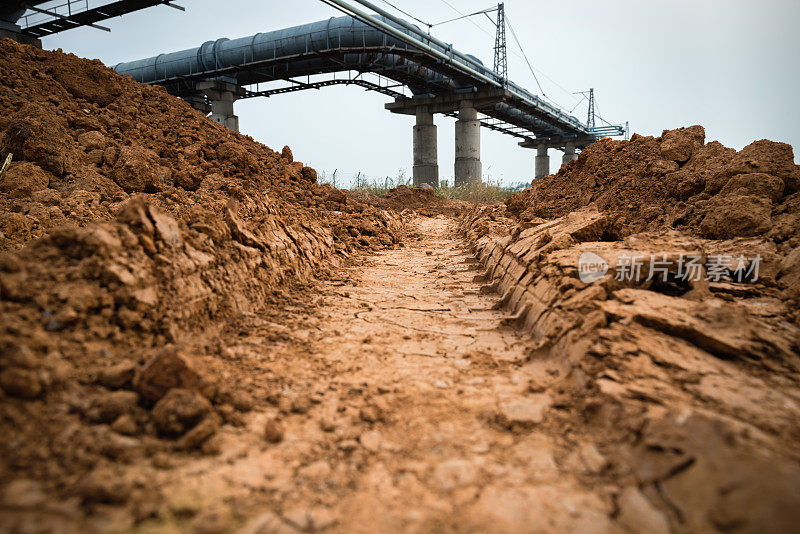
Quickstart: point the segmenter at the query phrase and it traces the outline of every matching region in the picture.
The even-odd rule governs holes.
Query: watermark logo
[[[714,283],[726,282],[753,283],[758,281],[762,258],[759,253],[752,257],[716,254],[705,257],[698,254],[671,254],[663,253],[646,255],[622,253],[616,259],[612,275],[616,281],[637,283],[652,281],[669,281],[698,282],[703,279]],[[594,252],[583,252],[578,259],[578,272],[581,282],[588,284],[602,279],[610,270],[607,260]]]
[[[607,261],[596,253],[590,252],[583,252],[579,258],[578,265],[578,272],[581,282],[588,284],[603,278],[608,271],[609,266]]]

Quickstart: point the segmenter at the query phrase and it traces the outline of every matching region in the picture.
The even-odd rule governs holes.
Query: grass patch
[[[499,180],[489,180],[485,182],[471,183],[457,185],[450,185],[448,180],[443,179],[434,191],[437,196],[445,199],[466,201],[478,203],[483,202],[502,202],[509,198],[512,194],[530,185],[529,183],[523,182],[504,187]],[[405,171],[401,169],[396,177],[375,178],[371,179],[359,172],[353,177],[354,183],[350,185],[349,190],[363,192],[378,196],[384,195],[393,189],[401,185],[413,187],[413,179],[406,176]],[[320,183],[328,183],[337,188],[337,174],[335,170],[329,177],[323,172],[319,178]]]
[[[484,202],[503,201],[510,197],[517,190],[515,187],[503,186],[499,181],[475,182],[451,186],[447,180],[440,180],[440,185],[435,189],[435,193],[440,197],[452,200],[459,200],[473,202]]]

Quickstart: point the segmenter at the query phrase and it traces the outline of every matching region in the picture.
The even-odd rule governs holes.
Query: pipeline
[[[370,19],[368,23],[346,16],[232,40],[224,38],[207,42],[199,47],[116,65],[114,69],[143,83],[160,83],[179,93],[192,85],[186,80],[228,79],[242,86],[299,76],[349,70],[378,72],[408,86],[414,94],[427,93],[444,94],[474,86],[502,87],[498,75],[471,56],[455,51],[452,46],[426,36],[426,43],[416,39],[422,31],[399,19],[393,20],[383,15],[377,17],[358,12]],[[536,109],[538,117],[517,108],[512,115],[527,124],[539,125],[538,133],[567,136],[590,135],[589,129],[578,120],[511,83],[504,88],[525,107]],[[429,60],[426,65],[420,54],[428,54]]]

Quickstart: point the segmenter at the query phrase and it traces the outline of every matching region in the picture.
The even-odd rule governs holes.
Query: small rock
[[[772,208],[771,200],[759,196],[732,194],[715,197],[704,209],[705,216],[700,223],[700,229],[703,236],[712,239],[727,239],[737,237],[747,237],[761,234],[768,231],[772,224],[771,216]]]
[[[324,416],[319,420],[320,429],[326,432],[333,432],[337,427],[335,418],[331,416]]]
[[[621,494],[618,499],[618,503],[620,511],[619,520],[621,523],[629,528],[631,532],[647,532],[653,534],[669,534],[670,530],[668,521],[665,515],[655,507],[641,492],[637,487],[627,487]]]
[[[530,428],[537,425],[543,421],[546,413],[552,403],[551,397],[547,394],[542,393],[533,395],[515,400],[507,401],[501,404],[494,418],[498,424],[508,429],[525,428]]]
[[[139,432],[139,427],[134,418],[129,414],[121,414],[111,425],[111,429],[115,432],[128,436],[136,436]]]
[[[193,389],[199,386],[201,380],[199,375],[189,367],[184,358],[180,356],[174,347],[167,347],[149,361],[145,365],[135,377],[134,382],[134,388],[146,399],[154,402],[160,400],[171,388]]]
[[[648,172],[655,175],[663,175],[672,172],[679,170],[679,164],[672,160],[654,160],[648,167]]]
[[[352,439],[347,439],[340,442],[338,446],[341,451],[349,452],[356,449],[359,445],[357,441]]]
[[[666,130],[662,133],[661,154],[664,159],[680,162],[688,161],[696,150],[704,145],[705,133],[703,126],[691,126],[684,128],[680,128],[673,130]]]
[[[47,497],[43,491],[40,483],[29,479],[17,479],[9,482],[3,489],[0,499],[4,507],[27,508],[32,508],[41,505],[47,501]]]
[[[221,454],[224,443],[219,434],[215,434],[204,441],[200,447],[201,452],[206,455],[212,456]]]
[[[280,423],[273,418],[269,418],[266,422],[264,426],[264,436],[267,441],[271,443],[278,443],[282,441],[284,437],[284,431]]]
[[[719,194],[723,196],[732,195],[751,195],[770,199],[774,202],[778,201],[782,196],[785,186],[784,182],[779,178],[762,173],[748,173],[733,176],[725,185],[722,189]]]
[[[41,360],[27,345],[21,344],[15,344],[5,350],[0,349],[0,367],[4,368],[13,367],[19,367],[27,369],[35,369],[41,366]]]
[[[320,460],[301,468],[298,472],[299,475],[306,478],[319,481],[323,481],[329,477],[332,471],[330,466],[325,460]]]
[[[583,443],[578,450],[583,464],[587,472],[593,474],[597,474],[604,470],[608,465],[608,461],[597,449],[592,443]]]
[[[314,532],[321,531],[332,527],[338,523],[338,519],[335,512],[327,508],[321,507],[313,507],[308,514],[310,525],[310,530]]]
[[[89,131],[78,135],[77,140],[79,145],[81,145],[85,150],[102,149],[106,147],[106,140],[104,135],[98,131]]]
[[[158,236],[169,248],[177,248],[181,246],[183,242],[180,232],[180,228],[176,220],[152,205],[148,205],[147,210],[154,224],[155,229]]]
[[[191,523],[194,534],[223,534],[231,532],[231,526],[234,521],[230,507],[222,503],[214,503],[201,509]]]
[[[170,455],[162,451],[160,451],[153,454],[151,458],[151,462],[153,466],[158,469],[168,469],[172,467],[173,463]]]
[[[178,445],[182,448],[188,450],[200,447],[203,443],[214,435],[219,430],[221,423],[221,417],[212,411],[199,423],[182,437]]]
[[[97,423],[110,423],[124,414],[130,414],[138,407],[139,396],[136,392],[122,390],[100,395],[92,400],[85,414],[90,421]]]
[[[39,396],[44,390],[38,371],[33,370],[13,367],[3,370],[0,374],[0,385],[5,393],[11,396],[27,399],[33,399]]]
[[[126,387],[132,383],[135,373],[136,367],[133,362],[127,361],[100,370],[98,374],[97,382],[102,385],[110,389],[118,389]]]
[[[362,446],[366,449],[371,452],[376,452],[380,449],[381,441],[381,436],[380,431],[375,430],[365,432],[360,435],[359,440]]]
[[[369,403],[363,406],[360,410],[360,417],[363,421],[373,423],[384,420],[384,415],[389,411],[389,406],[386,400],[380,396],[372,399]]]
[[[237,390],[232,394],[231,399],[231,403],[233,407],[242,412],[247,412],[253,409],[254,403],[253,399],[251,395],[245,391]]]
[[[158,429],[164,434],[173,436],[182,434],[197,424],[212,408],[210,402],[196,391],[176,388],[170,390],[154,407],[152,411],[153,419]]]
[[[132,484],[129,478],[124,475],[120,470],[109,467],[97,467],[78,482],[75,492],[84,502],[92,502],[112,504],[121,504],[126,502],[130,496],[132,488]]]

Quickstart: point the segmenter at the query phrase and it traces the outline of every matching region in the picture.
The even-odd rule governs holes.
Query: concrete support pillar
[[[184,100],[192,106],[196,110],[206,115],[211,112],[211,105],[206,102],[205,98],[201,95],[197,95],[184,98]]]
[[[428,112],[426,106],[419,106],[416,111],[416,124],[413,128],[413,186],[427,184],[438,188],[437,134],[437,128],[433,121],[433,114]]]
[[[455,125],[455,163],[454,167],[455,185],[471,182],[480,182],[482,178],[482,167],[480,159],[480,122],[477,117],[477,110],[473,105],[472,101],[464,100],[459,103],[459,117]]]
[[[207,96],[211,103],[211,119],[237,132],[239,131],[239,121],[234,112],[234,103],[242,93],[242,88],[234,84],[222,82],[198,82],[197,89]]]
[[[547,152],[548,150],[547,145],[541,144],[537,146],[537,154],[535,160],[535,180],[540,179],[549,174],[550,159]]]
[[[566,143],[562,160],[562,164],[567,164],[571,161],[575,160],[578,156],[575,152],[575,143]]]

